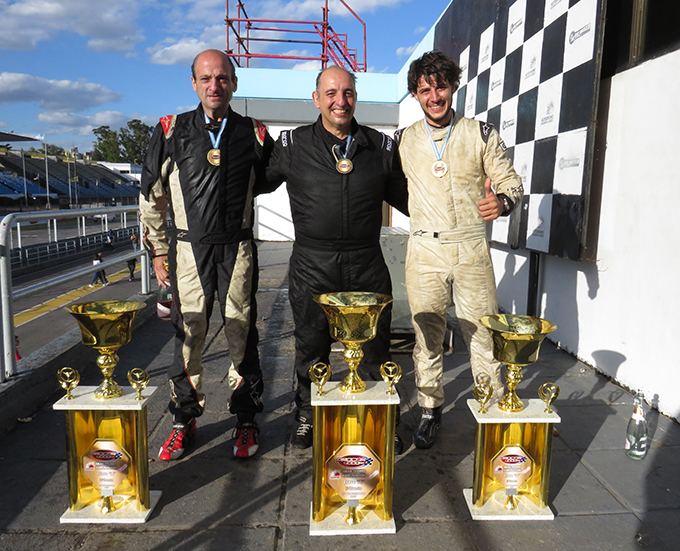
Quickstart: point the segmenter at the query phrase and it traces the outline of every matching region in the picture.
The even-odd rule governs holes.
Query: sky
[[[207,48],[226,49],[225,0],[0,0],[0,131],[32,136],[43,135],[47,142],[68,149],[76,147],[82,152],[91,151],[94,137],[91,129],[104,125],[116,130],[135,117],[153,126],[161,116],[193,109],[199,103],[190,82],[190,65],[194,55]],[[375,72],[398,73],[413,50],[449,4],[449,0],[344,0],[367,25],[367,70]],[[242,0],[250,18],[321,21],[324,0]],[[334,31],[348,34],[349,46],[361,51],[363,44],[363,28],[338,0],[331,0],[329,20]],[[314,63],[299,61],[252,61],[251,67],[260,66],[306,70],[319,70]],[[305,51],[299,44],[292,48],[285,44],[278,46],[279,51]],[[306,47],[307,55],[320,55],[320,45]],[[236,0],[229,0],[230,16],[236,17]],[[264,53],[267,46],[261,42],[257,47]]]

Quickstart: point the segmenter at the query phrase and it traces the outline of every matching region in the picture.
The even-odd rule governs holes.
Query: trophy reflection
[[[522,380],[522,368],[531,364],[537,360],[541,343],[548,334],[556,329],[556,325],[542,318],[520,315],[499,314],[483,317],[480,321],[489,331],[492,335],[494,359],[506,365],[506,380],[508,392],[499,402],[498,406],[501,410],[509,412],[520,412],[524,409],[524,405],[515,392],[518,385]]]
[[[323,308],[328,319],[331,336],[344,345],[344,359],[349,368],[349,375],[341,382],[328,382],[331,367],[320,362],[310,368],[310,377],[320,389],[312,397],[314,420],[313,464],[314,468],[313,491],[310,518],[310,535],[366,534],[395,533],[396,528],[392,513],[394,461],[395,423],[399,397],[394,388],[401,375],[401,367],[391,362],[385,362],[380,370],[384,381],[363,381],[356,372],[363,357],[362,345],[376,336],[378,319],[383,309],[393,300],[390,296],[368,292],[340,292],[315,296],[314,300]]]
[[[145,307],[145,303],[130,301],[99,301],[76,304],[67,309],[73,315],[81,329],[82,343],[99,351],[97,363],[105,379],[95,391],[95,396],[100,399],[108,399],[122,396],[123,390],[113,379],[114,370],[119,360],[116,350],[129,342],[131,337],[131,324],[138,311]]]

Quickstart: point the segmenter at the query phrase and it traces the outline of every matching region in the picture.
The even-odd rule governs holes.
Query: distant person
[[[105,238],[106,242],[104,248],[107,250],[113,250],[114,248],[113,244],[114,238],[113,232],[110,230],[108,230],[105,235]]]
[[[173,289],[172,318],[175,329],[175,358],[168,372],[171,394],[169,408],[174,420],[171,433],[159,452],[160,460],[174,460],[181,456],[196,434],[196,418],[203,414],[206,401],[202,388],[203,376],[202,354],[215,297],[219,301],[229,352],[228,383],[232,391],[228,410],[236,416],[233,452],[236,457],[245,458],[255,455],[259,447],[256,414],[262,411],[263,382],[258,353],[256,294],[258,282],[257,248],[253,236],[253,185],[263,175],[273,142],[264,125],[252,118],[239,115],[230,108],[230,101],[238,86],[232,60],[221,50],[205,50],[193,60],[191,81],[201,103],[194,111],[163,117],[154,130],[142,174],[140,208],[144,242],[151,256],[158,284]],[[168,213],[172,216],[172,227],[168,228]]]
[[[136,231],[131,234],[130,240],[133,248],[134,253],[138,250],[139,244],[139,237],[137,232]]]
[[[447,312],[453,298],[462,333],[471,356],[471,368],[474,380],[485,379],[494,387],[493,399],[497,400],[503,393],[499,362],[493,358],[491,335],[479,322],[481,317],[497,313],[496,287],[487,234],[487,222],[508,214],[522,202],[523,187],[498,133],[491,124],[466,118],[453,110],[453,95],[458,87],[461,70],[455,62],[440,52],[432,50],[410,64],[407,80],[409,92],[420,104],[425,118],[396,133],[403,168],[408,180],[410,227],[405,271],[407,291],[416,339],[413,356],[421,419],[413,435],[414,445],[420,449],[433,446],[441,420],[444,401],[443,376],[443,348]]]
[[[137,261],[136,257],[132,258],[127,261],[127,267],[129,271],[129,276],[128,281],[131,281],[130,282],[134,280],[134,272],[136,268]]]
[[[18,361],[22,359],[22,358],[18,349],[18,348],[20,344],[20,340],[18,336],[16,334],[15,336],[15,357],[16,361]]]
[[[94,287],[95,283],[99,281],[106,287],[109,283],[106,277],[105,271],[102,268],[102,270],[95,272],[89,287]],[[96,253],[92,262],[94,266],[101,264],[103,261],[102,253]]]

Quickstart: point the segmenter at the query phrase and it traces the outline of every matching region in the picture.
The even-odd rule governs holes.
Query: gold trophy
[[[491,333],[495,359],[506,364],[508,393],[500,400],[498,409],[483,412],[485,404],[492,392],[487,383],[479,382],[473,390],[474,397],[483,407],[478,412],[473,399],[466,403],[477,422],[473,487],[463,492],[473,520],[548,520],[554,518],[548,503],[553,424],[560,422],[560,416],[548,407],[558,394],[556,385],[544,384],[539,392],[547,407],[538,399],[530,399],[523,403],[514,392],[522,377],[522,367],[535,363],[542,342],[547,334],[557,328],[554,324],[541,318],[504,314],[483,317],[480,321]]]
[[[58,379],[68,395],[54,404],[54,410],[63,410],[66,415],[66,435],[68,458],[69,507],[60,519],[61,523],[139,523],[147,521],[162,492],[149,490],[147,418],[147,404],[156,387],[149,387],[146,396],[141,396],[149,381],[149,373],[137,368],[130,371],[127,377],[133,387],[122,388],[113,381],[113,372],[118,362],[117,349],[130,341],[132,320],[145,303],[130,301],[101,301],[73,305],[68,310],[76,319],[80,327],[83,344],[99,351],[97,363],[105,377],[101,386],[77,386],[79,376],[72,368],[62,368],[58,373]]]
[[[531,364],[537,360],[540,346],[546,335],[557,328],[555,324],[540,318],[520,315],[498,314],[484,317],[479,321],[490,331],[492,337],[494,358],[507,366],[506,377],[508,392],[499,402],[498,406],[501,410],[509,412],[520,412],[524,409],[524,405],[517,395],[515,390],[522,379],[522,368]]]
[[[543,384],[539,387],[538,392],[540,399],[546,404],[545,413],[552,413],[553,411],[551,407],[552,402],[559,396],[560,389],[556,384],[548,382]]]
[[[401,376],[401,368],[392,362],[385,362],[380,369],[384,381],[362,381],[356,371],[363,356],[362,345],[375,337],[379,317],[384,307],[392,301],[392,297],[370,292],[340,292],[313,297],[327,315],[331,335],[345,346],[344,357],[351,373],[341,382],[329,382],[321,389],[330,374],[330,368],[324,363],[310,367],[310,377],[320,389],[311,399],[314,412],[313,477],[313,498],[310,515],[310,535],[388,534],[397,532],[392,512],[394,460],[395,422],[399,397],[393,388]]]
[[[80,326],[83,344],[99,351],[97,363],[104,376],[104,381],[95,391],[95,396],[100,399],[107,399],[120,397],[123,392],[121,387],[112,379],[114,370],[119,360],[116,350],[129,342],[131,337],[131,324],[137,312],[146,306],[144,303],[131,301],[98,301],[76,304],[67,309],[73,315]]]
[[[386,305],[392,302],[392,297],[383,294],[364,292],[340,292],[315,296],[314,300],[322,307],[327,316],[331,335],[345,346],[344,358],[349,368],[350,372],[341,385],[340,390],[348,394],[361,393],[366,389],[366,385],[356,372],[363,357],[362,345],[376,336],[378,318]]]

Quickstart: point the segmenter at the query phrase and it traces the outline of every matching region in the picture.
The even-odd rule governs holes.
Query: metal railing
[[[133,252],[125,254],[104,262],[49,279],[16,291],[12,290],[11,257],[11,230],[15,225],[25,222],[47,220],[49,225],[53,220],[56,228],[56,220],[77,217],[82,218],[95,215],[134,212],[138,220],[138,206],[123,206],[116,207],[85,209],[70,211],[27,213],[11,213],[0,220],[0,326],[2,330],[2,339],[0,343],[1,360],[0,371],[0,384],[16,373],[15,342],[13,301],[35,291],[45,289],[119,263],[134,258],[141,258],[141,294],[149,294],[149,281],[150,263],[148,255],[143,248]],[[138,234],[142,235],[141,227]]]

